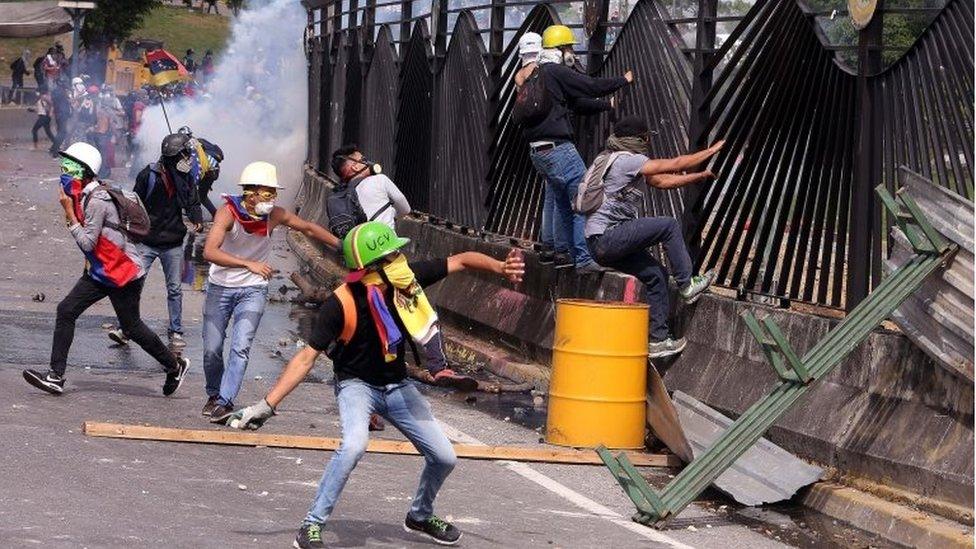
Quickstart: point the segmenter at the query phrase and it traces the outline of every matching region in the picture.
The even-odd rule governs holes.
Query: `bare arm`
[[[646,161],[639,172],[650,182],[650,177],[657,174],[683,172],[697,167],[721,150],[725,142],[722,140],[717,142],[707,149],[690,154],[667,159],[653,159]]]
[[[715,178],[714,174],[710,171],[705,171],[686,174],[657,174],[646,177],[648,184],[653,187],[661,189],[668,189],[675,188],[702,181]]]
[[[306,346],[293,357],[285,367],[271,390],[265,398],[267,402],[272,408],[276,408],[280,402],[302,382],[308,373],[313,367],[320,352],[308,346]]]
[[[506,277],[513,283],[518,283],[522,281],[525,266],[520,250],[513,249],[508,254],[504,262],[478,252],[466,252],[448,257],[448,275],[465,270],[475,270],[493,273]]]
[[[275,225],[281,224],[300,232],[306,236],[319,241],[334,249],[338,249],[340,245],[340,240],[331,232],[317,224],[305,220],[283,208],[275,207],[272,212],[270,221]]]

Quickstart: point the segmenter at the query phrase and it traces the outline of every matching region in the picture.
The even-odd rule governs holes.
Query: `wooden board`
[[[663,380],[653,364],[648,360],[647,397],[647,421],[654,435],[660,440],[676,455],[686,463],[691,462],[693,458],[692,448],[681,427],[676,410],[664,384]]]
[[[118,424],[87,421],[84,425],[84,433],[89,436],[127,439],[273,447],[321,450],[336,450],[342,440],[337,438],[263,433],[229,430],[203,430],[172,428],[144,425]],[[557,449],[454,444],[455,451],[459,458],[489,460],[500,460],[572,464],[584,464],[603,465],[599,457],[593,450]],[[676,456],[635,452],[625,452],[635,466],[654,467],[675,467],[682,464]],[[369,442],[367,452],[390,454],[420,455],[410,442],[375,439]]]

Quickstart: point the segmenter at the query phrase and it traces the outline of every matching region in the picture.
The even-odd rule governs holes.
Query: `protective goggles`
[[[277,191],[262,191],[248,190],[243,192],[244,196],[256,195],[260,198],[268,200],[273,199],[277,197]]]

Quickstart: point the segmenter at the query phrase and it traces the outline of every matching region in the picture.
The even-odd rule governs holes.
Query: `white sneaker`
[[[122,345],[126,345],[128,342],[128,338],[126,337],[121,329],[116,329],[108,332],[108,336],[111,340],[117,344]]]
[[[174,332],[169,334],[169,342],[170,346],[175,347],[185,347],[186,343],[181,333]]]

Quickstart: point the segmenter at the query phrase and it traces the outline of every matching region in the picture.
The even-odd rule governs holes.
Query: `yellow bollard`
[[[610,448],[628,449],[643,448],[646,417],[646,398],[648,305],[561,298],[557,302],[547,424],[546,441],[551,444],[578,447],[595,447],[601,443]]]

